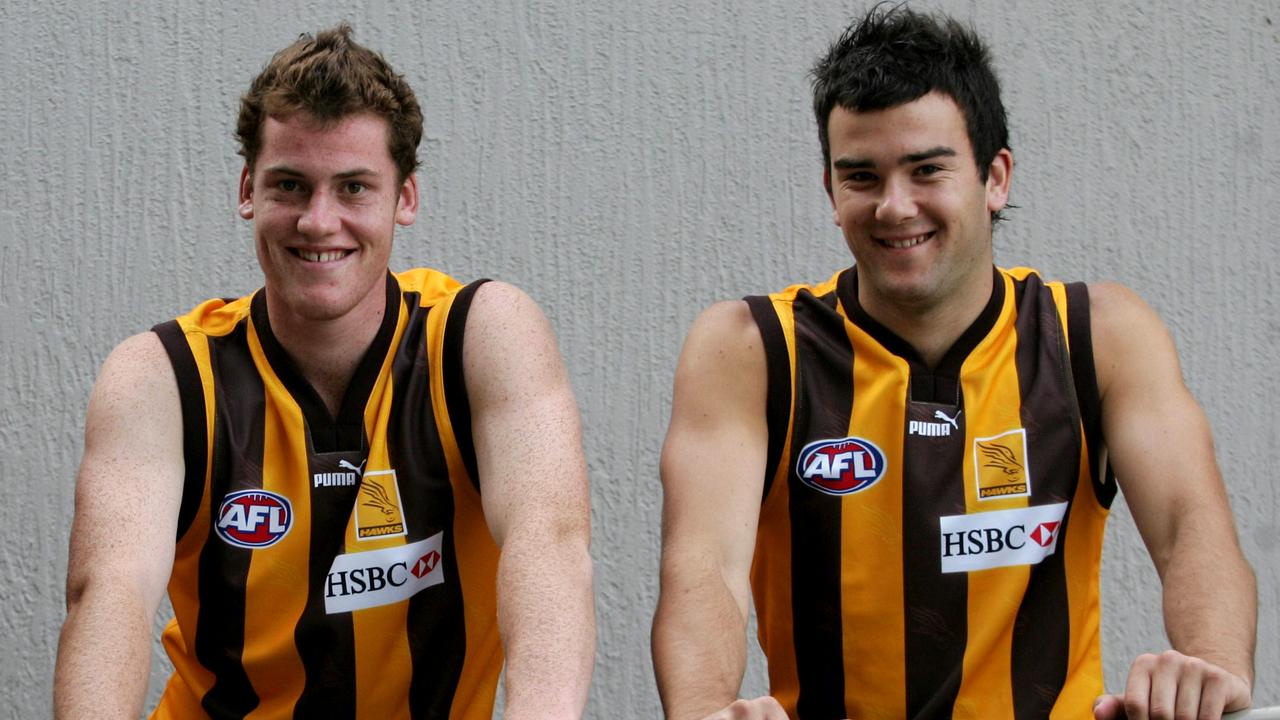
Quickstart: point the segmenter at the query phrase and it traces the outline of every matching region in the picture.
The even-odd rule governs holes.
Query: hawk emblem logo
[[[978,500],[986,500],[1007,497],[1029,496],[1031,484],[1026,452],[1026,431],[1022,428],[984,438],[975,438],[973,447],[974,467]]]
[[[395,536],[404,536],[407,531],[395,471],[390,470],[364,472],[356,502],[355,515],[356,536],[358,540],[367,540]]]

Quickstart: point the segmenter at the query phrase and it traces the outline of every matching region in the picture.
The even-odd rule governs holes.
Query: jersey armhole
[[[468,312],[476,290],[489,279],[480,279],[467,284],[458,291],[449,308],[442,344],[444,389],[450,424],[453,429],[454,437],[468,475],[476,491],[480,492],[480,483],[472,430],[472,419],[465,381],[463,357],[463,338]]]
[[[1102,431],[1101,405],[1092,347],[1088,286],[1084,282],[1066,283],[1068,335],[1071,370],[1085,436],[1091,481],[1098,501],[1105,508],[1110,508],[1117,490],[1114,475],[1106,459],[1105,442]]]
[[[204,389],[196,362],[184,333],[177,320],[171,320],[152,327],[170,359],[177,382],[183,423],[183,451],[185,472],[175,540],[180,540],[193,522],[202,500],[208,459],[207,435],[207,421]]]
[[[767,498],[778,469],[789,426],[791,398],[790,360],[784,333],[770,298],[766,296],[750,296],[744,298],[760,331],[766,356],[767,378],[766,402],[767,450],[762,499]]]

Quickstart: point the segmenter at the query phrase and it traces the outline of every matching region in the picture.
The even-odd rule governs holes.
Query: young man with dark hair
[[[1115,284],[1048,283],[1032,270],[993,268],[991,228],[1007,202],[1013,164],[999,91],[985,47],[973,32],[948,19],[878,5],[843,35],[815,67],[814,100],[833,215],[856,261],[828,281],[712,306],[693,325],[677,369],[672,418],[661,462],[665,495],[661,594],[653,631],[654,663],[669,717],[931,718],[1174,717],[1212,717],[1249,705],[1256,602],[1253,574],[1241,554],[1204,414],[1184,386],[1172,340],[1155,314],[1135,294]],[[1165,622],[1173,649],[1136,659],[1122,695],[1104,695],[1099,644],[1099,566],[1104,522],[1117,489],[1123,491],[1163,582]],[[753,593],[770,674],[770,697],[735,702],[745,662],[744,626]]]
[[[175,670],[152,718],[326,717],[489,718],[505,656],[506,716],[559,718],[581,715],[593,661],[594,635],[587,487],[577,408],[550,327],[532,300],[509,284],[479,281],[464,285],[435,270],[387,271],[395,225],[411,225],[417,214],[416,154],[423,116],[410,88],[381,56],[355,43],[346,25],[300,39],[273,57],[242,100],[238,129],[244,161],[238,213],[252,224],[265,287],[239,300],[211,300],[118,346],[104,364],[89,404],[68,571],[68,616],[61,636],[55,682],[57,718],[138,717],[149,670],[151,625],[167,583],[175,614],[163,637]]]

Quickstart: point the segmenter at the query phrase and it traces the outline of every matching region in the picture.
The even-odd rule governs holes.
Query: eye
[[[875,174],[869,171],[853,171],[844,176],[843,182],[853,184],[867,184],[875,181],[877,178]]]
[[[300,190],[301,186],[297,180],[287,178],[280,180],[277,184],[277,188],[284,192],[291,193]]]
[[[363,183],[352,181],[347,183],[344,188],[346,193],[353,195],[359,194],[365,191],[367,188]]]
[[[941,166],[934,164],[925,164],[916,168],[915,173],[921,176],[932,176],[944,170]]]

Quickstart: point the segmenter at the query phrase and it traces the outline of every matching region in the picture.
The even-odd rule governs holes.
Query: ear
[[[832,205],[832,218],[835,225],[839,226],[841,225],[838,211],[835,205],[831,182],[831,173],[829,167],[824,167],[822,180],[824,188]]]
[[[238,212],[241,218],[246,220],[250,220],[254,217],[252,197],[252,184],[253,180],[249,169],[247,163],[242,170],[239,187],[239,199]]]
[[[402,226],[412,225],[415,220],[419,205],[418,187],[416,181],[416,174],[411,173],[402,183],[397,201],[397,205],[395,217],[395,222]]]
[[[988,170],[988,175],[986,183],[987,207],[990,212],[997,212],[1006,206],[1011,185],[1011,177],[1013,166],[1013,158],[1011,152],[1006,148],[998,151],[993,158]]]

